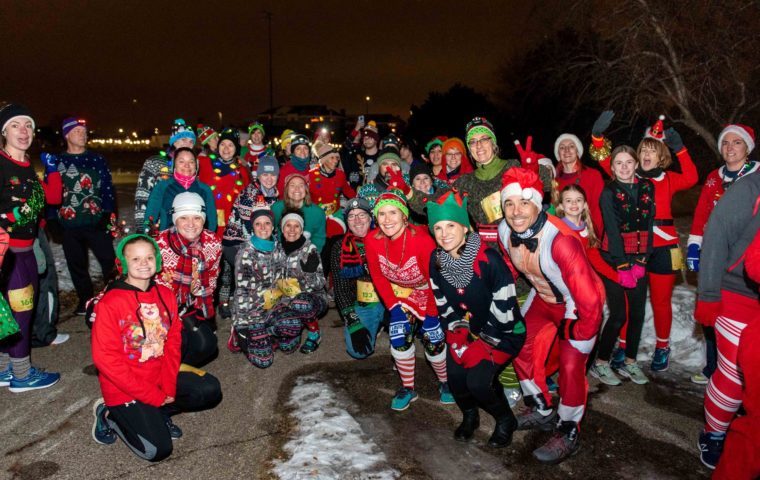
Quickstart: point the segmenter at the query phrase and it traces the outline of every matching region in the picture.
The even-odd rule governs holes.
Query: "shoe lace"
[[[405,387],[401,387],[396,393],[395,397],[400,399],[403,398],[408,395],[411,395],[411,390]]]
[[[643,373],[639,366],[635,363],[631,363],[633,364],[626,365],[626,368],[629,373],[634,376],[643,376]]]

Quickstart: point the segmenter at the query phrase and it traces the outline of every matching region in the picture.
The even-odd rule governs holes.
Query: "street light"
[[[368,117],[369,111],[369,103],[371,99],[371,97],[370,96],[366,96],[365,99],[366,103],[365,104],[366,108],[365,115],[367,115]]]

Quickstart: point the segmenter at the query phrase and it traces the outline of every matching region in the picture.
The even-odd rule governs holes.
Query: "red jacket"
[[[181,333],[182,323],[178,317],[177,307],[173,292],[165,287],[153,284],[145,292],[120,280],[113,288],[106,292],[94,308],[95,318],[92,333],[92,353],[93,361],[99,373],[98,377],[105,404],[111,406],[127,403],[135,400],[157,407],[161,405],[167,396],[176,397],[176,386],[181,354]]]

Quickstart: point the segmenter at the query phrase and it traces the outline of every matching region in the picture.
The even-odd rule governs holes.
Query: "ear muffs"
[[[156,272],[160,271],[162,267],[162,258],[160,253],[160,249],[156,241],[150,236],[143,234],[133,234],[125,237],[120,241],[116,248],[115,255],[116,253],[116,266],[120,275],[125,276],[127,275],[127,263],[124,257],[123,251],[127,243],[129,243],[133,240],[140,238],[150,242],[154,247],[156,254]]]

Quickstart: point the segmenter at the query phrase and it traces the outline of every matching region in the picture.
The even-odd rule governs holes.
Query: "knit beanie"
[[[288,143],[289,145],[295,133],[294,131],[289,129],[285,129],[282,133],[280,139],[280,145],[281,145],[283,149],[287,147]]]
[[[256,121],[257,122],[252,122],[248,127],[248,133],[249,137],[251,136],[254,130],[258,130],[262,132],[262,136],[265,136],[265,130],[262,124]]]
[[[220,145],[224,140],[228,140],[232,142],[235,148],[235,157],[239,157],[241,149],[240,144],[240,138],[239,131],[235,128],[228,127],[223,130],[220,135],[219,140]]]
[[[380,208],[387,205],[391,205],[397,208],[407,217],[409,216],[409,212],[404,194],[400,189],[391,188],[380,194],[376,201],[373,211],[373,215],[377,217]]]
[[[415,162],[411,167],[409,173],[409,181],[413,183],[417,176],[423,174],[429,176],[432,182],[433,176],[432,171],[430,167],[427,163],[421,162]]]
[[[384,137],[380,143],[380,149],[392,148],[399,152],[399,146],[400,142],[398,138],[395,134],[392,133],[385,137]]]
[[[297,172],[293,172],[295,173],[291,173],[285,177],[283,185],[283,195],[291,181],[296,178],[300,178],[304,180],[307,190],[307,195],[309,195],[308,188],[308,177],[304,174]]]
[[[467,124],[465,140],[468,145],[471,139],[475,135],[486,134],[495,145],[497,142],[493,126],[485,117],[475,117]]]
[[[719,135],[718,140],[718,148],[720,149],[724,136],[729,133],[733,133],[741,137],[747,145],[748,150],[748,154],[752,152],[755,146],[755,136],[754,129],[748,126],[741,124],[730,124],[723,129]]]
[[[437,146],[443,147],[444,142],[448,140],[448,137],[444,136],[435,136],[431,141],[426,144],[425,150],[426,154],[429,154],[432,149]]]
[[[36,127],[35,123],[28,109],[22,105],[14,104],[7,104],[0,109],[0,132],[4,132],[7,125],[14,117],[22,117],[28,119],[32,124],[33,131]]]
[[[346,205],[344,209],[344,216],[347,220],[349,214],[352,210],[359,209],[366,212],[367,214],[372,215],[372,210],[367,200],[363,198],[359,197],[355,197],[349,201]]]
[[[172,146],[177,141],[183,138],[190,138],[194,143],[196,140],[196,136],[192,129],[186,123],[183,118],[179,118],[174,121],[172,128],[172,133],[169,140],[169,145]]]
[[[575,135],[568,133],[564,133],[557,138],[554,145],[554,151],[555,159],[559,160],[559,146],[562,141],[567,140],[572,140],[576,147],[579,160],[583,156],[584,150],[583,146],[579,138]]]
[[[338,154],[337,150],[333,146],[328,143],[319,143],[317,150],[317,160],[321,162],[321,160],[333,154]]]
[[[462,197],[457,190],[450,190],[435,201],[427,202],[427,209],[429,229],[432,233],[435,224],[441,221],[452,221],[460,224],[469,227],[470,223],[467,211],[467,197]]]
[[[264,174],[272,174],[279,177],[279,164],[276,158],[270,155],[265,154],[258,159],[259,161],[257,169],[257,176]]]
[[[376,143],[380,141],[379,132],[377,127],[376,122],[370,120],[363,130],[363,135],[368,136],[375,139]]]
[[[64,139],[68,134],[68,133],[78,126],[82,126],[86,129],[87,127],[86,120],[81,118],[73,117],[67,117],[62,123],[62,132]]]
[[[287,222],[293,220],[299,223],[303,231],[304,229],[304,218],[302,213],[298,210],[289,210],[284,214],[280,222],[280,229],[284,231],[284,227]]]
[[[400,170],[402,161],[396,150],[392,149],[386,149],[381,152],[377,160],[378,165],[381,165],[384,161],[389,160],[394,161]]]
[[[183,192],[176,195],[172,203],[172,221],[175,225],[178,218],[184,215],[194,215],[201,216],[205,222],[206,217],[205,206],[205,202],[199,194],[192,192]]]
[[[218,132],[215,131],[212,127],[207,125],[199,124],[197,127],[197,138],[201,145],[205,145],[214,137],[218,136]]]
[[[502,175],[502,187],[500,195],[502,206],[509,197],[516,196],[526,200],[531,200],[540,210],[542,209],[543,189],[543,185],[537,174],[529,170],[517,167],[511,167]]]

